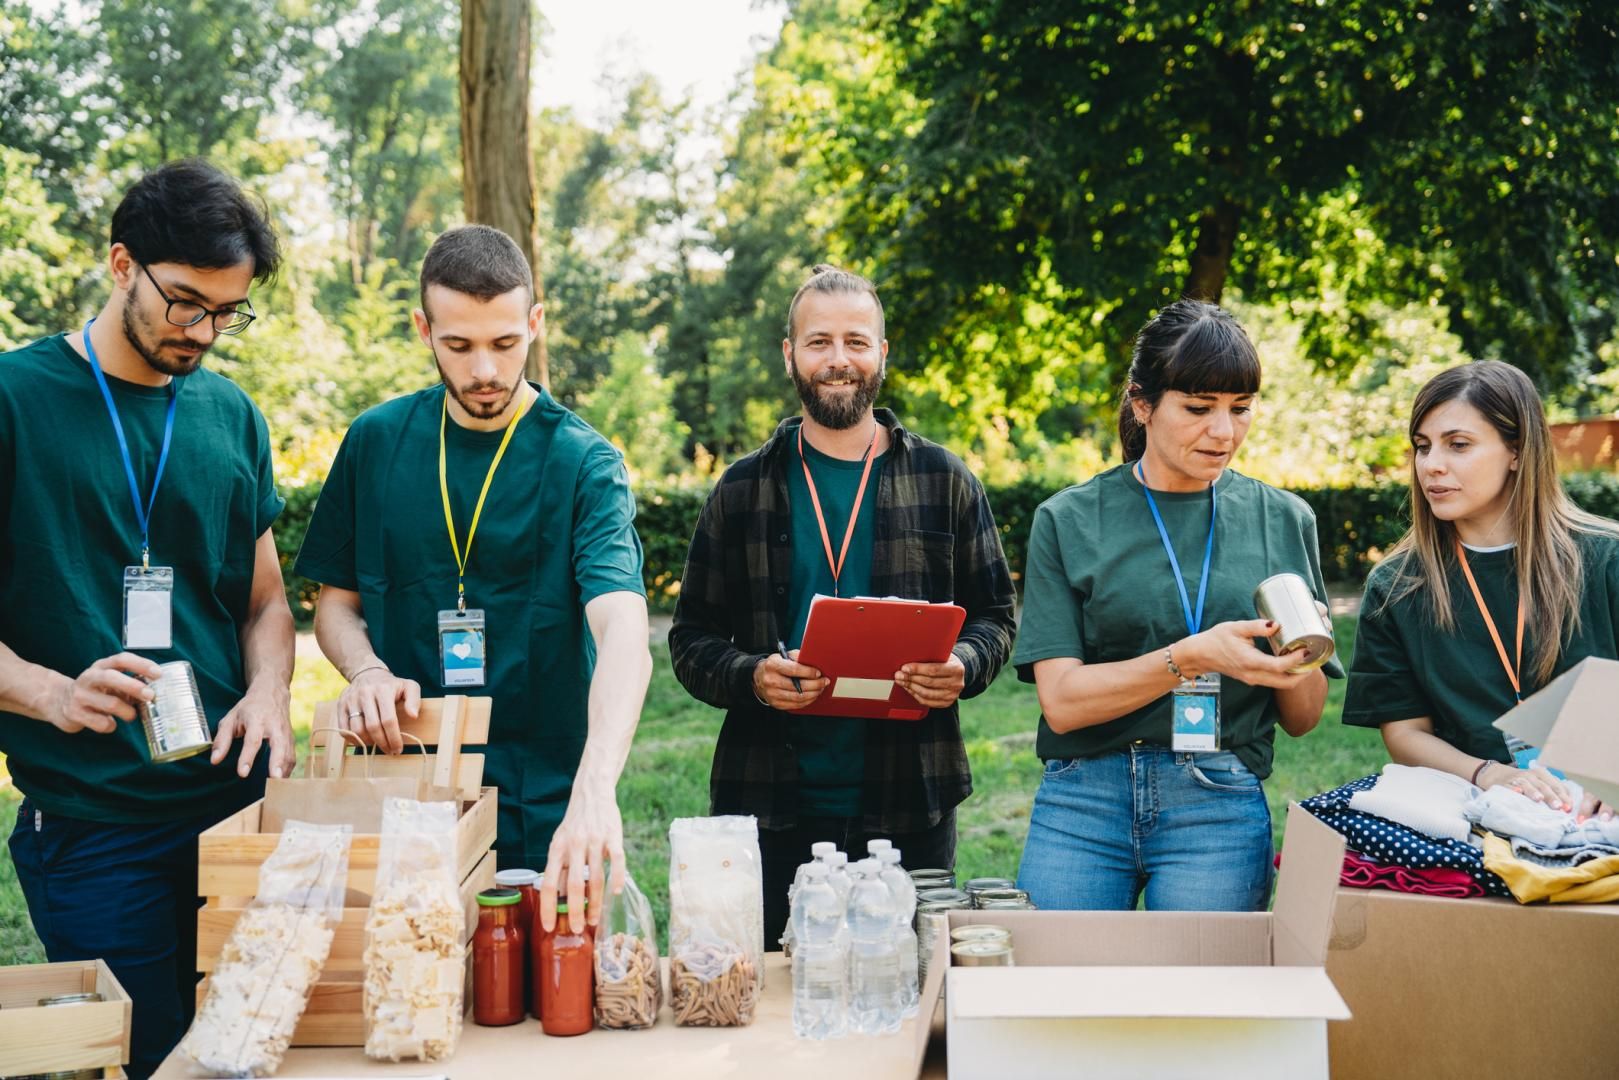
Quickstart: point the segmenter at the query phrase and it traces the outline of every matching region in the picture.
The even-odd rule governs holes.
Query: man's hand
[[[155,662],[128,652],[122,652],[95,662],[74,680],[64,678],[51,697],[45,718],[63,732],[71,734],[86,729],[103,734],[112,733],[119,721],[133,721],[137,715],[136,704],[153,700],[156,693],[147,684],[160,676],[160,668]]]
[[[375,667],[360,672],[353,682],[343,691],[338,700],[338,727],[361,734],[371,744],[389,754],[401,754],[404,744],[399,725],[399,713],[413,720],[418,716],[421,702],[421,689],[417,681],[396,677],[385,668]]]
[[[785,711],[802,710],[817,699],[830,683],[819,670],[797,663],[798,650],[792,650],[788,659],[776,654],[768,654],[756,664],[753,674],[753,686],[756,697],[772,708]],[[795,677],[799,686],[793,686]]]
[[[614,895],[621,893],[625,876],[622,820],[612,785],[575,783],[565,815],[553,836],[546,862],[540,896],[540,917],[543,929],[549,932],[556,926],[556,908],[559,892],[568,905],[570,928],[582,928],[587,920],[593,926],[598,924],[606,894],[604,882]],[[607,882],[604,863],[611,862],[611,879]],[[576,917],[583,910],[588,920]],[[588,906],[586,875],[588,867]]]
[[[948,708],[958,700],[965,687],[965,667],[958,655],[952,653],[947,661],[940,663],[906,663],[895,676],[895,681],[920,703],[932,709]]]
[[[289,776],[294,763],[295,745],[290,723],[290,694],[287,687],[264,680],[249,687],[247,694],[221,721],[215,736],[210,762],[217,765],[225,759],[235,739],[240,738],[241,742],[237,772],[242,778],[247,776],[262,745],[269,743],[269,775],[274,778]]]

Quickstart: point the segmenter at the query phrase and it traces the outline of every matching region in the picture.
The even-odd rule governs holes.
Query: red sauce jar
[[[548,1035],[569,1036],[587,1033],[594,1025],[594,931],[586,924],[583,911],[576,916],[569,916],[567,903],[558,902],[556,927],[548,933],[541,929],[539,936],[539,954],[536,969],[536,997],[539,1004],[542,1029]]]
[[[472,942],[474,975],[473,1020],[484,1026],[503,1026],[517,1023],[524,1018],[525,933],[519,925],[521,894],[515,889],[498,887],[481,891],[477,897],[479,920]]]
[[[514,868],[498,871],[495,876],[495,886],[517,889],[521,895],[516,923],[522,932],[527,946],[523,952],[523,993],[525,1014],[538,1017],[538,1012],[534,1005],[531,976],[534,960],[530,953],[530,949],[537,949],[539,898],[541,875],[534,870]]]

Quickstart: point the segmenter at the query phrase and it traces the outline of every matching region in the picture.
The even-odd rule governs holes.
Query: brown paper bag
[[[261,831],[279,833],[288,819],[326,825],[351,825],[355,834],[373,834],[381,832],[383,805],[389,796],[429,802],[453,802],[460,809],[461,796],[458,788],[438,787],[430,783],[432,758],[423,753],[420,776],[371,777],[369,773],[370,751],[356,733],[326,728],[346,740],[351,739],[362,749],[359,755],[344,755],[341,774],[330,778],[269,779],[266,783]],[[349,775],[349,766],[357,758],[365,759],[364,775]],[[406,737],[422,745],[420,740],[406,733]]]

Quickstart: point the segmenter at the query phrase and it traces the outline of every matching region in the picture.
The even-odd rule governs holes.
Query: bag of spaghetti
[[[365,1054],[378,1061],[441,1061],[453,1055],[462,1031],[466,917],[457,888],[456,830],[457,804],[388,797],[384,804],[376,884],[366,922],[363,1005],[366,1024]]]
[[[670,910],[670,1000],[676,1024],[691,1026],[742,1026],[751,1023],[763,983],[763,902],[761,861],[756,822],[750,815],[676,819],[671,825]]]
[[[276,847],[260,868],[256,895],[237,920],[209,979],[207,994],[179,1048],[192,1076],[233,1077],[267,1077],[277,1072],[329,953],[335,927],[341,922],[352,833],[351,826],[286,821]]]
[[[595,1019],[598,1027],[613,1029],[643,1029],[653,1027],[663,1000],[662,977],[654,916],[650,902],[626,872],[623,891],[616,896],[608,891],[595,941]]]

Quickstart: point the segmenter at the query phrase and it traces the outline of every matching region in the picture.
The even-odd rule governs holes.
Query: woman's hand
[[[1499,762],[1491,762],[1480,774],[1477,781],[1479,787],[1486,789],[1503,785],[1553,809],[1567,812],[1575,810],[1571,794],[1558,778],[1536,763],[1528,769],[1521,769]]]
[[[1273,655],[1255,648],[1252,639],[1273,637],[1281,628],[1273,621],[1256,619],[1224,622],[1172,645],[1172,655],[1177,665],[1189,676],[1215,672],[1251,685],[1283,690],[1295,688],[1310,676],[1312,672],[1293,673],[1289,670],[1300,662],[1293,654]]]

